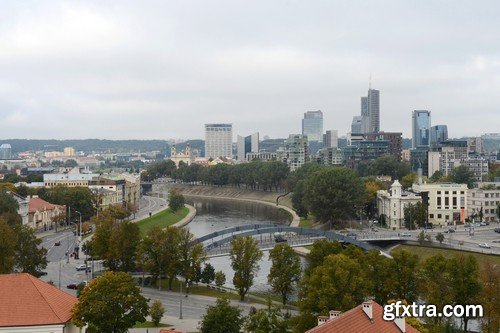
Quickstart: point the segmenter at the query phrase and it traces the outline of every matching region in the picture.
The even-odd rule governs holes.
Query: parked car
[[[500,233],[500,228],[496,228],[493,230],[497,233]]]
[[[54,243],[55,246],[59,246],[62,244],[60,243],[62,242],[58,241]]]
[[[480,222],[480,226],[485,226],[489,225],[489,222],[483,221],[484,222]]]
[[[78,271],[85,270],[87,269],[87,265],[83,264],[80,264],[76,266],[76,270]]]
[[[450,228],[447,230],[443,232],[446,233],[453,233],[456,231],[454,229]]]
[[[76,290],[78,286],[76,283],[71,283],[66,286],[68,289],[72,289]]]
[[[492,243],[500,243],[500,239],[496,239],[498,240],[493,240]]]
[[[489,248],[487,249],[492,248],[486,243],[482,243],[478,244],[479,247],[484,248]]]
[[[411,233],[407,232],[403,232],[399,235],[401,235],[401,237],[411,237],[412,236]]]

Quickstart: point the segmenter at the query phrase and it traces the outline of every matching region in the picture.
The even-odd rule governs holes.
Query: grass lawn
[[[137,223],[141,232],[141,236],[146,236],[149,230],[155,227],[164,228],[168,226],[172,225],[186,217],[189,211],[188,207],[184,207],[175,213],[169,208],[158,213],[152,216],[138,222]]]
[[[496,255],[491,255],[472,252],[449,249],[445,249],[429,247],[408,245],[401,245],[396,248],[392,251],[406,250],[411,253],[419,255],[421,261],[431,256],[435,255],[440,254],[447,258],[451,258],[456,255],[461,254],[467,255],[471,254],[476,258],[481,268],[486,262],[490,262],[494,264],[500,265],[500,256]]]
[[[310,215],[306,219],[301,217],[300,220],[299,227],[307,228],[311,228],[313,224],[314,220],[314,217]]]
[[[138,322],[135,324],[133,328],[146,328],[163,327],[167,327],[172,326],[172,325],[161,323],[157,326],[154,326],[153,322],[149,321],[145,321],[147,322],[141,322],[143,323]]]

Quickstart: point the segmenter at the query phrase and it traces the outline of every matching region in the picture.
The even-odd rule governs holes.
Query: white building
[[[444,183],[425,183],[421,184],[413,184],[413,191],[422,195],[423,192],[428,192],[428,221],[433,224],[446,225],[447,222],[460,223],[464,223],[465,219],[468,215],[467,200],[467,195],[468,189],[466,184]]]
[[[100,176],[99,174],[87,173],[81,168],[72,168],[68,173],[46,174],[43,175],[44,183],[45,187],[49,188],[54,187],[59,185],[71,187],[88,187],[90,181]]]
[[[405,228],[404,217],[404,210],[407,206],[421,201],[420,195],[402,190],[402,185],[396,179],[391,186],[390,191],[382,190],[377,191],[377,207],[379,215],[384,215],[386,220],[387,226],[392,229],[398,229]]]
[[[185,148],[185,149],[181,151],[177,151],[175,145],[172,146],[171,150],[171,154],[170,158],[176,165],[178,167],[180,162],[182,162],[187,165],[191,165],[195,161],[195,157],[190,148],[189,142]]]
[[[205,158],[214,158],[221,157],[232,158],[232,124],[205,124]]]
[[[499,208],[500,200],[500,186],[497,187],[493,185],[494,186],[483,186],[482,188],[469,190],[467,196],[467,202],[469,210],[469,215],[476,215],[476,221],[479,221],[479,213],[482,208],[483,214],[483,221],[491,222],[498,221],[498,217],[497,213]]]
[[[237,160],[240,162],[246,161],[246,155],[250,153],[258,153],[259,151],[259,134],[258,132],[251,135],[245,137],[241,136],[238,135],[237,140]]]
[[[298,134],[290,134],[288,139],[286,139],[284,143],[284,147],[280,148],[277,153],[278,159],[282,161],[288,165],[291,171],[293,171],[301,167],[305,163],[309,161],[308,140],[307,136],[302,135]]]

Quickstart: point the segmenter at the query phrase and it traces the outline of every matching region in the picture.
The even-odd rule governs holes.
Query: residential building
[[[3,160],[8,160],[12,158],[12,149],[10,144],[4,144],[0,145],[0,159]]]
[[[62,214],[65,214],[66,210],[66,206],[62,205],[53,204],[42,199],[37,196],[34,196],[27,198],[29,201],[29,206],[28,225],[32,228],[38,230],[47,230],[52,229],[57,221],[53,220]]]
[[[321,110],[316,111],[308,111],[304,113],[304,117],[302,120],[302,135],[307,137],[309,141],[314,141],[321,142],[323,133],[323,114]]]
[[[317,161],[319,164],[330,165],[336,165],[338,166],[343,165],[344,161],[344,156],[341,149],[333,147],[328,147],[330,148],[325,148],[321,149],[318,153]]]
[[[29,199],[21,196],[14,192],[8,191],[9,194],[16,200],[18,204],[18,208],[17,213],[21,216],[21,220],[23,225],[28,225],[29,223]]]
[[[141,190],[140,179],[140,175],[124,173],[120,175],[125,179],[125,190],[124,199],[128,206],[132,205],[132,209],[139,209],[140,204]]]
[[[103,211],[102,210],[111,205],[123,205],[125,202],[125,186],[126,182],[124,178],[119,175],[110,174],[108,175],[103,175],[90,181],[88,187],[91,191],[99,196],[99,210]]]
[[[77,328],[71,321],[72,316],[71,310],[79,300],[75,297],[58,289],[54,286],[26,273],[21,273],[17,274],[6,274],[0,275],[0,332],[17,333],[15,332],[24,333],[32,332],[43,333],[85,333],[86,328]]]
[[[363,120],[362,116],[354,116],[352,121],[351,128],[351,133],[354,134],[363,134]]]
[[[338,131],[336,130],[327,130],[325,134],[323,134],[323,147],[326,148],[337,148],[338,146]]]
[[[402,186],[396,179],[391,186],[390,191],[382,190],[377,191],[377,207],[379,216],[384,216],[387,226],[391,229],[398,229],[405,228],[404,211],[405,207],[411,204],[412,205],[422,201],[421,197],[413,192],[403,191]]]
[[[421,184],[413,184],[412,190],[423,197],[423,193],[427,191],[428,199],[428,218],[429,222],[435,225],[445,225],[449,222],[458,223],[464,223],[465,219],[468,213],[467,198],[468,189],[466,184],[444,183],[425,183]]]
[[[441,170],[440,165],[441,157],[441,153],[437,151],[429,151],[427,157],[428,157],[428,161],[427,165],[428,167],[427,174],[429,178],[433,176],[435,172],[439,171]]]
[[[384,140],[389,142],[389,154],[393,155],[400,162],[402,158],[402,132],[385,132],[381,131],[377,133],[367,133],[363,135],[366,140]]]
[[[448,140],[448,134],[447,125],[435,125],[430,128],[430,143],[431,147],[435,147],[440,145],[440,143],[445,141]]]
[[[344,157],[345,162],[348,167],[354,167],[357,163],[361,161],[365,161],[374,160],[384,155],[389,155],[390,145],[389,141],[383,140],[364,140],[362,141],[355,141],[351,143],[353,144],[343,148],[342,150]]]
[[[483,141],[481,137],[469,137],[471,138],[467,138],[467,142],[468,148],[469,153],[480,154],[484,154]]]
[[[231,158],[232,156],[232,124],[222,123],[215,123],[211,124],[205,124],[205,158],[216,158],[220,157]]]
[[[277,154],[276,152],[258,151],[260,152],[253,153],[251,152],[246,154],[246,161],[249,162],[250,162],[255,159],[263,161],[267,161],[276,160],[277,158]]]
[[[484,186],[480,188],[468,190],[467,195],[467,200],[468,210],[469,216],[476,215],[475,222],[480,220],[479,216],[481,209],[483,216],[483,221],[492,222],[499,221],[498,215],[498,211],[500,208],[500,186],[491,186]]]
[[[251,153],[258,153],[259,151],[259,134],[258,132],[251,135],[245,137],[241,136],[238,135],[237,140],[237,160],[240,162],[246,161],[246,154]]]
[[[308,137],[304,135],[296,134],[290,134],[288,139],[286,139],[284,143],[284,147],[280,148],[277,153],[278,159],[282,161],[288,165],[291,171],[293,171],[299,168],[305,163],[309,161],[308,142]]]
[[[196,157],[195,156],[192,152],[189,143],[188,143],[185,148],[185,149],[181,151],[177,151],[175,145],[172,145],[170,155],[170,160],[171,160],[175,163],[178,168],[181,161],[182,162],[186,165],[188,166],[194,163]]]
[[[305,332],[308,333],[382,333],[418,333],[418,330],[407,324],[404,317],[399,317],[392,320],[384,320],[384,308],[373,300],[369,300],[354,308],[345,312],[331,310],[328,316],[318,316],[318,326],[317,326]]]
[[[431,118],[430,111],[424,110],[415,110],[412,114],[412,148],[417,148],[423,146],[429,147],[430,143],[430,136]]]
[[[368,111],[370,123],[369,130],[370,133],[376,133],[380,131],[380,94],[379,90],[371,89],[371,87],[368,91],[367,101],[368,107]]]
[[[65,147],[63,153],[64,151],[64,156],[74,156],[75,154],[75,149],[72,147]]]
[[[488,177],[489,167],[488,159],[484,157],[480,156],[469,155],[467,158],[460,160],[460,165],[466,166],[474,175],[474,182],[481,182],[486,181]]]

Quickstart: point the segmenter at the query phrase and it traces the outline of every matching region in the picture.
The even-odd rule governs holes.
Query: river
[[[186,196],[186,202],[196,208],[197,212],[196,217],[186,227],[197,237],[229,227],[241,225],[254,224],[288,224],[287,215],[276,207],[257,203],[219,198],[199,198]],[[269,252],[265,251],[262,259],[259,263],[260,269],[256,275],[251,291],[265,292],[269,290],[269,285],[267,281],[267,276],[270,270],[271,264],[269,260]],[[222,270],[226,276],[226,287],[234,288],[232,281],[234,273],[230,265],[230,260],[229,256],[222,257],[210,258],[208,262],[213,265],[216,271]]]

